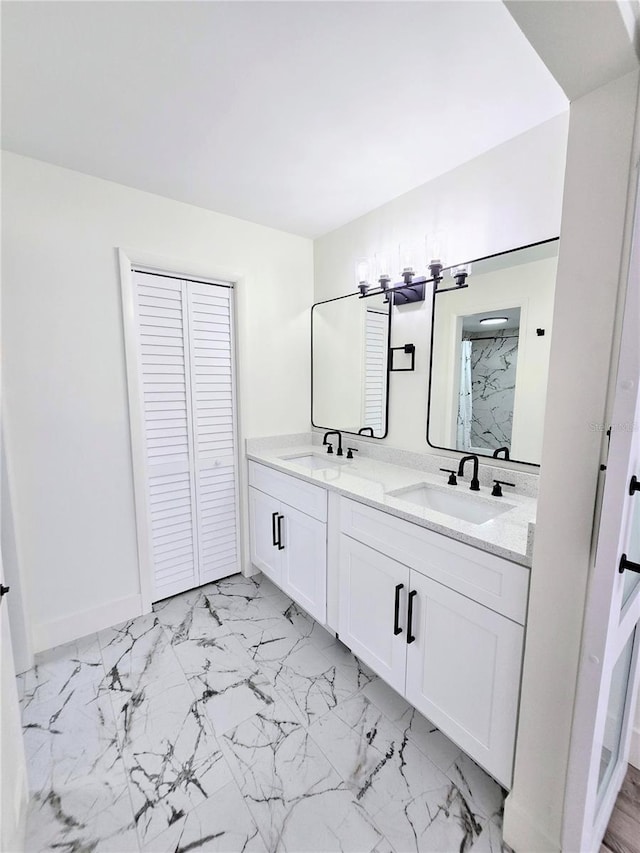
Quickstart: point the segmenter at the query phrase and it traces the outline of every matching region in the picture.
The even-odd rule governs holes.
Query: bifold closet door
[[[185,341],[188,322],[188,309],[182,281],[135,271],[134,276],[139,348],[139,367],[141,383],[147,488],[148,534],[151,555],[153,600],[157,600],[199,585],[197,553],[195,492],[193,470],[193,439],[190,373]]]
[[[142,432],[146,473],[145,495],[152,580],[153,602],[239,571],[237,547],[237,512],[231,288],[221,285],[195,283],[143,272],[134,272],[139,371],[143,416]]]
[[[237,536],[236,454],[235,441],[232,322],[231,311],[231,290],[226,287],[189,282],[186,287],[189,312],[189,341],[191,372],[191,390],[193,402],[194,456],[194,477],[196,496],[200,578],[201,585],[240,571]]]

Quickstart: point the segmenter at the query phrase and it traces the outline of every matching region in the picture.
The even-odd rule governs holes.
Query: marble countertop
[[[447,485],[447,475],[413,469],[360,456],[351,460],[330,455],[329,460],[333,467],[314,470],[304,466],[295,457],[311,455],[322,458],[327,455],[317,446],[306,444],[247,451],[247,458],[372,507],[383,510],[403,519],[522,565],[530,567],[537,499],[516,493],[505,486],[503,498],[492,498],[488,488],[483,486],[480,492],[469,493],[470,500],[489,506],[507,506],[511,508],[485,523],[472,523],[413,503],[389,492],[423,484],[435,487],[445,493],[468,494],[469,472],[457,487]]]

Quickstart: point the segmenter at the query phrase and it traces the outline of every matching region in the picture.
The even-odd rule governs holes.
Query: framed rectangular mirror
[[[312,308],[311,351],[312,360],[311,395],[311,425],[324,429],[338,429],[344,432],[357,434],[360,430],[376,438],[383,438],[387,435],[389,368],[388,360],[391,316],[390,305],[384,295],[376,294],[362,298],[357,293],[314,304]]]
[[[558,237],[467,263],[469,273],[461,288],[444,270],[442,280],[433,295],[430,368],[427,425],[427,441],[431,447],[504,458],[526,464],[540,465],[558,250]]]

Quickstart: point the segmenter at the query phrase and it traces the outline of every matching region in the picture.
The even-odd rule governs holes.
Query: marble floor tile
[[[287,606],[290,601],[281,591],[265,596],[255,596],[232,589],[226,592],[214,589],[209,592],[203,592],[206,606],[214,619],[219,622],[224,633],[232,633],[240,638],[249,638],[265,630],[282,627],[282,608]]]
[[[393,722],[401,719],[402,717],[411,707],[407,701],[381,679],[379,679],[368,685],[363,688],[363,694],[381,710],[389,720]]]
[[[447,773],[449,777],[469,802],[473,804],[473,809],[486,818],[501,821],[503,810],[505,793],[499,784],[470,758],[465,753],[461,753]]]
[[[309,733],[344,781],[348,789],[356,795],[361,791],[383,758],[383,754],[355,729],[351,727],[339,717],[334,709],[309,725]]]
[[[174,644],[174,649],[194,693],[209,719],[216,734],[220,735],[259,712],[265,712],[274,701],[270,681],[235,636],[225,636],[211,639],[187,640]]]
[[[341,703],[332,712],[355,731],[356,736],[376,748],[381,754],[385,754],[398,738],[398,730],[388,719],[377,706],[368,699],[362,691]]]
[[[433,764],[403,735],[399,735],[364,779],[355,795],[357,800],[377,819],[378,812],[391,804],[400,811],[417,798],[422,798],[434,791],[442,791],[453,786],[451,781]],[[395,838],[381,826],[383,832],[390,842],[395,845]]]
[[[182,625],[189,626],[193,619],[193,610],[202,596],[202,588],[196,588],[153,604],[153,612],[160,624],[168,630],[170,639],[174,633],[179,631]]]
[[[308,724],[354,694],[372,678],[362,667],[338,664],[331,660],[331,650],[320,650],[307,638],[297,636],[286,630],[279,636],[270,638],[259,646],[250,650],[255,660],[270,677],[272,687],[284,697],[291,706],[296,708]]]
[[[35,655],[35,666],[17,677],[18,692],[22,708],[27,707],[31,702],[44,701],[56,698],[66,699],[76,689],[98,684],[104,676],[104,669],[98,641],[96,633],[78,640]]]
[[[376,824],[399,853],[450,853],[456,851],[467,853],[482,835],[484,828],[480,819],[455,785],[450,784],[445,787],[429,791],[408,802],[400,803],[392,799],[375,815]]]
[[[492,820],[484,824],[482,833],[472,848],[472,853],[513,853],[512,849],[503,841],[502,834],[502,829],[498,822]]]
[[[115,628],[107,629],[98,634],[106,676],[101,689],[110,694],[134,694],[144,690],[148,696],[154,692],[162,692],[166,684],[175,680],[182,672],[168,636],[156,615],[151,613],[129,621]]]
[[[122,746],[122,756],[128,778],[135,818],[142,844],[147,843],[231,781],[231,774],[209,722],[185,679],[157,694],[146,697],[119,718],[119,724]]]
[[[373,853],[398,853],[398,851],[395,851],[389,842],[385,839],[377,845]]]
[[[31,799],[28,811],[25,844],[25,850],[31,853],[42,851],[98,851],[106,853],[127,853],[138,850],[138,840],[127,783],[123,778],[117,787],[104,786],[88,777],[75,783],[40,792]]]
[[[234,777],[270,851],[287,851],[291,853],[343,851],[371,851],[382,838],[366,811],[356,802],[338,774],[306,730],[284,706],[269,719],[257,717],[243,724],[222,738]]]
[[[24,708],[22,719],[25,751],[30,789],[35,792],[48,791],[87,777],[100,779],[122,774],[122,762],[118,744],[116,725],[109,696],[99,695],[97,688],[88,685],[64,695],[56,696],[46,700],[31,703]]]
[[[455,851],[503,853],[501,834],[502,788],[352,654],[348,649],[265,578],[235,576],[157,603],[152,613],[38,656],[37,667],[18,678],[31,792],[27,849],[85,853],[156,853],[201,850],[216,853],[332,853],[389,853]]]
[[[461,749],[448,738],[416,709],[411,707],[395,723],[401,731],[407,734],[409,740],[416,746],[438,767],[445,773],[449,770],[462,753]]]
[[[326,648],[334,645],[337,641],[335,635],[326,629],[321,625],[293,601],[289,600],[281,605],[281,611],[284,622],[289,624],[302,636],[310,640],[313,645],[320,649]]]
[[[378,680],[364,687],[363,694],[379,708],[398,730],[407,735],[408,739],[413,743],[440,769],[446,772],[461,754],[460,748],[449,739],[393,689],[379,678]]]
[[[203,591],[215,590],[223,594],[234,594],[252,598],[275,596],[279,597],[283,595],[282,591],[268,578],[263,573],[259,573],[248,578],[240,574],[233,575],[215,582],[204,587]]]
[[[267,849],[256,825],[236,785],[231,783],[218,791],[203,803],[175,822],[167,829],[141,848],[143,853],[186,853],[186,851],[207,851],[207,853],[267,853]]]

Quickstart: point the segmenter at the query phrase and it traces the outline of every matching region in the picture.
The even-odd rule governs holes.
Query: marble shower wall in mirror
[[[383,295],[373,295],[361,299],[357,293],[315,304],[312,309],[312,425],[318,427],[356,433],[365,426],[377,438],[383,438],[387,432],[388,398],[388,350],[390,319],[389,304]]]
[[[427,440],[431,446],[491,456],[498,451],[499,456],[531,464],[540,464],[556,272],[558,239],[472,262],[465,288],[456,289],[451,277],[445,277],[433,297],[432,351],[429,394]]]

